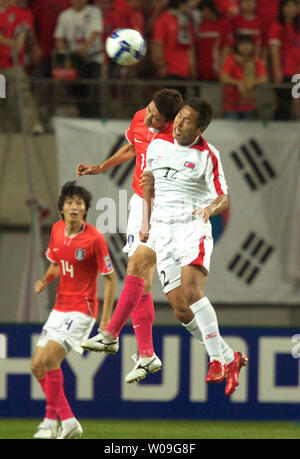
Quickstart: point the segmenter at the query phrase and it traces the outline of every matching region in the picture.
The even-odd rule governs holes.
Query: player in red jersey
[[[97,166],[82,164],[77,165],[77,175],[99,174],[136,156],[136,165],[132,184],[134,192],[130,202],[130,211],[127,230],[127,243],[123,251],[128,252],[129,260],[127,271],[127,277],[112,320],[109,325],[117,338],[123,326],[131,315],[139,351],[139,359],[133,370],[126,377],[126,382],[136,382],[147,374],[161,368],[161,362],[154,352],[152,337],[152,326],[154,319],[154,308],[151,290],[153,277],[155,272],[156,260],[154,241],[150,238],[145,245],[140,242],[139,234],[142,223],[142,204],[143,188],[140,183],[142,174],[146,164],[146,151],[149,144],[158,133],[171,132],[173,120],[183,103],[182,97],[178,91],[169,89],[162,89],[154,94],[153,98],[146,108],[136,113],[126,134],[128,143],[120,149],[108,160]],[[83,344],[84,348],[95,351],[99,350],[98,335]],[[116,353],[118,348],[118,338],[114,346],[108,345],[105,352]]]
[[[52,228],[50,242],[46,255],[51,264],[43,278],[35,283],[34,287],[35,293],[40,293],[53,281],[60,276],[54,308],[51,312],[39,338],[31,366],[32,373],[37,379],[46,396],[46,413],[43,421],[39,426],[34,438],[56,438],[63,439],[76,438],[82,434],[82,428],[74,416],[64,393],[63,384],[62,362],[71,350],[82,353],[80,342],[90,334],[98,314],[97,285],[98,273],[104,275],[105,287],[101,326],[105,327],[111,316],[115,293],[115,277],[107,246],[103,235],[85,221],[92,195],[84,188],[76,185],[76,182],[68,182],[63,187],[58,203],[63,219],[55,223]],[[61,419],[62,425],[57,435],[57,416]]]

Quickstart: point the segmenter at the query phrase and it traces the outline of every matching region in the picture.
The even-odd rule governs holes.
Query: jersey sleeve
[[[95,241],[94,246],[94,253],[98,267],[98,269],[101,274],[102,275],[106,275],[112,273],[114,270],[112,262],[110,256],[107,244],[104,237],[100,232],[99,235]]]
[[[57,21],[56,27],[54,33],[54,38],[57,39],[63,39],[65,36],[65,22],[64,18],[65,18],[64,12],[63,12],[59,14]]]
[[[282,29],[280,24],[278,23],[273,23],[270,27],[268,35],[268,39],[269,45],[275,45],[280,46],[282,41]]]
[[[163,14],[159,16],[154,24],[153,29],[152,41],[156,43],[164,44],[165,40],[165,34],[167,33],[168,29],[167,24],[165,20],[165,15]]]
[[[132,145],[134,145],[134,133],[135,119],[135,115],[131,122],[130,126],[127,130],[125,136],[126,134],[127,141]]]
[[[150,143],[147,149],[146,156],[146,165],[144,169],[144,172],[152,172],[153,153],[153,143]]]
[[[91,15],[91,20],[92,18],[89,28],[89,32],[92,33],[94,32],[101,33],[103,32],[103,21],[102,14],[101,10],[95,7],[94,8]]]
[[[54,246],[55,248],[54,241],[54,235],[55,231],[54,227],[52,227],[49,244],[46,252],[45,255],[49,262],[53,263],[57,263],[58,262],[55,255]]]
[[[228,189],[224,173],[223,168],[218,150],[211,145],[209,145],[209,157],[210,155],[206,176],[207,184],[214,197],[214,199],[218,196],[222,194],[228,194]]]

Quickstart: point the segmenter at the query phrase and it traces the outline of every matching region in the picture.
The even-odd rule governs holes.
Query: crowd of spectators
[[[221,81],[224,85],[224,117],[238,119],[254,119],[256,115],[256,88],[269,81],[277,84],[290,82],[293,75],[300,74],[300,0],[81,0],[0,0],[0,73],[4,74],[8,81],[15,76],[16,67],[25,81],[23,89],[29,101],[30,121],[33,131],[39,132],[39,127],[34,100],[29,94],[30,88],[25,76],[53,78],[59,74],[54,72],[54,55],[65,56],[65,60],[59,62],[65,69],[64,78],[100,78],[104,67],[116,68],[105,54],[104,44],[108,35],[116,28],[129,27],[140,31],[148,42],[148,51],[144,62],[136,67],[135,76],[140,78],[178,80],[178,88],[185,94],[185,85],[180,86],[180,81],[192,80],[214,82]],[[290,95],[290,89],[278,88],[274,90],[278,101],[275,119],[299,119],[299,107]],[[79,115],[83,117],[101,117],[99,103],[79,105]],[[74,85],[72,91],[79,91],[84,98],[99,99],[97,93],[93,93],[91,84],[84,88]],[[66,57],[72,55],[71,63]]]

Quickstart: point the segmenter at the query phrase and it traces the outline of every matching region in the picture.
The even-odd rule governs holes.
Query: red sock
[[[59,400],[58,404],[57,413],[61,420],[70,419],[68,418],[74,417],[74,415],[70,407],[64,392],[63,386],[62,389]],[[46,377],[45,377],[38,380],[43,391],[46,395]]]
[[[63,376],[61,368],[56,370],[50,370],[46,371],[45,383],[46,405],[46,413],[45,417],[49,419],[57,419],[57,411],[59,403],[61,393],[63,389]]]
[[[118,300],[117,305],[112,318],[109,324],[106,329],[108,331],[115,337],[119,337],[118,336],[121,330],[131,315],[133,310],[140,301],[143,292],[144,284],[144,279],[134,276],[127,276],[125,282],[124,287]]]
[[[147,294],[143,294],[138,305],[135,308],[132,314],[132,320],[133,326],[137,341],[139,352],[139,356],[150,357],[153,355],[154,351],[153,345],[152,330],[152,325],[154,321],[154,307],[153,300],[151,292]]]

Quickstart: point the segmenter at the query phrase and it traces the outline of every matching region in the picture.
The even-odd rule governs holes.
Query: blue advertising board
[[[204,382],[207,371],[207,357],[204,347],[194,339],[181,327],[157,327],[154,330],[155,351],[163,361],[163,368],[161,372],[151,375],[136,385],[124,383],[125,376],[134,364],[130,357],[136,350],[136,341],[131,327],[125,327],[120,338],[120,350],[115,356],[103,354],[87,353],[81,356],[71,351],[63,365],[65,392],[76,416],[84,418],[156,419],[243,420],[300,420],[300,389],[299,372],[300,336],[297,329],[247,328],[222,328],[221,332],[223,337],[234,350],[244,352],[250,358],[247,367],[241,371],[240,385],[235,393],[229,397],[224,395],[225,383],[209,386]],[[0,417],[44,417],[45,399],[39,385],[30,373],[30,364],[36,342],[41,329],[41,325],[0,325]]]

